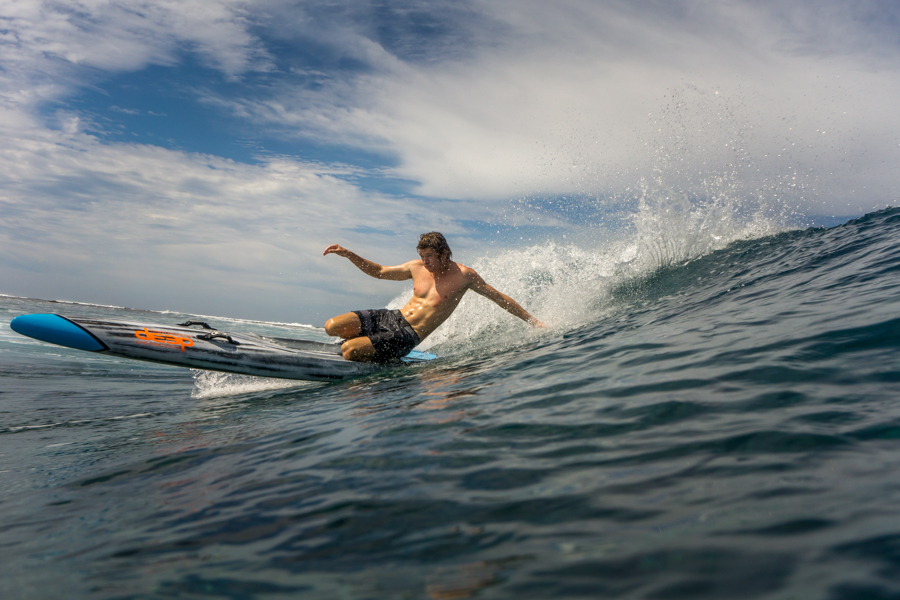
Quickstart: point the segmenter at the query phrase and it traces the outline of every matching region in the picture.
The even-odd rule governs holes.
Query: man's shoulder
[[[414,276],[424,270],[424,265],[421,259],[413,259],[403,264],[402,267],[408,269],[410,273],[414,275]]]
[[[473,268],[457,263],[461,273],[465,278],[467,282],[472,283],[477,282],[481,280],[480,276]]]

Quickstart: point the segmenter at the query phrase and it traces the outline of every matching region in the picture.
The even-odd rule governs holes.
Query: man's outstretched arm
[[[470,289],[494,302],[503,309],[533,326],[543,328],[547,326],[531,315],[514,300],[486,283],[480,276],[473,272],[471,278]]]
[[[366,274],[379,279],[400,281],[413,278],[407,264],[396,266],[383,266],[363,258],[353,252],[348,250],[337,244],[332,244],[325,249],[323,256],[333,253],[346,258]]]

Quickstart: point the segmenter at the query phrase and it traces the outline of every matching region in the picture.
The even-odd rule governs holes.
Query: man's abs
[[[454,311],[459,301],[446,300],[435,306],[420,297],[413,297],[401,310],[402,314],[419,336],[423,340],[442,324]]]

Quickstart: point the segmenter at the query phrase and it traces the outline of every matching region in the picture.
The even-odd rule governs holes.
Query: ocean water
[[[42,312],[164,323],[195,316],[0,297],[0,576],[3,598],[651,598],[887,599],[900,594],[900,209],[885,209],[837,227],[799,230],[730,227],[728,235],[701,222],[655,233],[649,221],[638,237],[610,244],[540,243],[486,257],[473,265],[492,283],[524,303],[554,328],[533,332],[478,297],[468,298],[450,321],[424,344],[441,359],[341,383],[304,383],[199,372],[117,359],[52,346],[16,335],[7,324],[18,314]],[[221,329],[325,339],[317,327],[205,317]]]

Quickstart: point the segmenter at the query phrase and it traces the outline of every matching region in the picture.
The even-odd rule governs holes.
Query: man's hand
[[[333,253],[337,254],[343,257],[348,257],[351,252],[337,244],[333,244],[324,249],[323,256]]]

